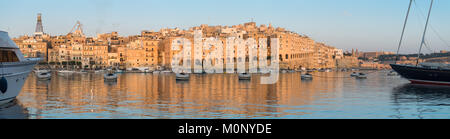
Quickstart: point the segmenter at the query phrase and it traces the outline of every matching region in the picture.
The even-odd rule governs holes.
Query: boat
[[[19,94],[28,76],[32,71],[34,67],[38,62],[42,60],[41,58],[25,58],[19,48],[10,38],[7,32],[0,31],[0,104],[4,104],[10,102],[16,98]]]
[[[79,71],[75,72],[78,74],[85,74],[89,72],[85,70],[81,70]]]
[[[354,72],[349,76],[354,77],[355,77],[359,75],[359,73]]]
[[[42,73],[51,73],[51,70],[41,69],[37,69],[39,70],[35,70],[33,71],[37,74]]]
[[[411,65],[407,65],[391,64],[391,66],[398,74],[404,78],[408,79],[412,84],[420,84],[439,85],[443,85],[450,86],[450,68],[438,67],[433,67],[422,65],[417,66]]]
[[[149,69],[151,68],[145,67],[136,67],[132,68],[127,68],[127,72],[128,71],[132,73],[149,73],[153,72]]]
[[[104,70],[95,70],[94,72],[95,74],[99,74],[104,73]]]
[[[122,70],[116,70],[116,73],[124,73],[124,71]]]
[[[142,72],[147,73],[152,73],[152,71],[148,69],[146,69]]]
[[[45,72],[38,72],[40,73],[36,73],[37,78],[40,80],[50,80],[51,78],[51,73]]]
[[[402,34],[398,48],[397,53],[397,58],[395,64],[390,64],[393,70],[397,72],[400,76],[407,79],[413,84],[437,85],[450,86],[450,66],[446,64],[434,63],[419,63],[422,48],[425,43],[426,34],[433,5],[433,0],[431,0],[430,8],[429,9],[424,30],[422,36],[422,40],[420,44],[419,50],[417,54],[417,60],[415,65],[396,64],[399,56],[399,52],[402,42],[403,38],[403,34],[407,23],[409,12],[410,7],[411,9],[411,4],[413,1],[410,2],[410,6],[408,10],[404,25]]]
[[[186,73],[176,73],[176,80],[179,81],[188,81],[190,79],[190,75]]]
[[[301,77],[302,80],[312,80],[313,78],[312,74],[308,73],[304,74],[302,74]]]
[[[165,70],[160,72],[161,73],[168,74],[166,73],[171,73],[173,72],[169,70]]]
[[[364,73],[358,73],[358,75],[354,77],[357,79],[367,79],[367,75]]]
[[[66,70],[61,70],[57,72],[59,74],[57,75],[64,76],[69,76],[74,74],[75,72],[74,71]]]
[[[117,77],[118,78],[116,73],[112,70],[108,70],[108,73],[104,74],[104,81],[117,81]]]
[[[251,80],[251,74],[247,73],[239,73],[238,76],[239,80]]]

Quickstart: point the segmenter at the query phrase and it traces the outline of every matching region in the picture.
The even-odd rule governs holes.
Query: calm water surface
[[[259,85],[261,75],[254,75],[251,81],[238,81],[236,74],[192,75],[189,82],[176,82],[174,74],[163,74],[159,75],[130,73],[126,74],[120,74],[117,82],[104,82],[102,74],[82,74],[71,77],[62,77],[54,74],[51,81],[38,81],[33,73],[31,73],[15,103],[0,106],[0,118],[29,118],[33,119],[50,118],[170,118],[264,118],[309,119],[336,118],[343,119],[389,118],[393,119],[404,118],[408,119],[427,118],[450,118],[450,87],[444,87],[410,85],[408,81],[399,77],[389,77],[385,71],[380,71],[369,74],[368,79],[360,80],[349,78],[336,78],[340,77],[348,77],[350,73],[341,72],[337,73],[315,73],[314,81],[301,81],[299,73],[291,73],[281,74],[277,84],[269,85]]]

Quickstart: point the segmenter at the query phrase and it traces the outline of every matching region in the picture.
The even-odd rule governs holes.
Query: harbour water
[[[110,118],[167,119],[228,118],[260,119],[264,118],[285,119],[373,119],[384,118],[393,119],[450,118],[450,87],[412,85],[406,80],[400,77],[387,76],[388,71],[378,71],[368,74],[368,79],[359,79],[349,78],[350,72],[314,73],[314,79],[310,81],[302,81],[299,73],[281,73],[278,83],[271,85],[261,85],[259,75],[253,75],[252,81],[239,81],[237,74],[226,74],[192,75],[190,81],[175,81],[175,74],[161,74],[157,75],[136,73],[118,74],[118,82],[104,82],[102,74],[75,74],[70,77],[57,76],[54,72],[51,81],[38,81],[34,74],[30,74],[20,94],[15,102],[0,107],[0,118],[27,118],[32,119],[51,118],[90,118]]]

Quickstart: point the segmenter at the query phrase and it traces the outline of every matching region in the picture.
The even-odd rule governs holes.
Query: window
[[[0,62],[19,62],[19,60],[14,51],[2,50],[0,50]]]

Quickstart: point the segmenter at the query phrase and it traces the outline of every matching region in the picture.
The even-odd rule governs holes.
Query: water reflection
[[[302,115],[306,113],[301,110],[312,108],[299,106],[312,104],[316,99],[337,97],[342,91],[342,82],[335,79],[316,79],[312,81],[302,82],[299,73],[282,74],[278,83],[271,85],[259,85],[261,75],[253,75],[252,81],[239,81],[236,74],[192,75],[190,81],[176,81],[174,75],[168,74],[155,75],[149,74],[119,74],[118,82],[104,82],[102,74],[82,74],[66,77],[54,75],[52,81],[39,81],[31,74],[18,98],[23,101],[24,105],[35,110],[35,118],[275,118],[290,115]]]
[[[396,104],[397,103],[403,103],[416,102],[427,103],[427,105],[434,106],[446,106],[444,105],[450,106],[450,87],[444,86],[438,86],[422,85],[406,84],[404,85],[393,89],[393,98]]]
[[[15,100],[14,101],[4,104],[0,105],[0,119],[28,119],[29,117],[28,112],[19,101]]]
[[[253,75],[251,81],[239,81],[237,75],[229,74],[191,75],[190,81],[176,81],[174,74],[119,74],[117,82],[104,82],[102,74],[78,74],[68,77],[53,75],[51,81],[39,81],[31,73],[18,98],[29,111],[30,118],[179,118],[312,118],[418,118],[418,114],[424,117],[447,117],[441,114],[450,111],[444,106],[448,104],[447,96],[441,91],[444,89],[425,89],[409,86],[401,86],[408,82],[400,78],[387,77],[383,72],[370,74],[368,80],[356,80],[348,77],[350,73],[340,73],[313,73],[317,76],[311,81],[302,81],[299,73],[291,73],[281,74],[278,83],[270,85],[260,85],[260,77],[266,75]],[[418,107],[426,107],[430,105],[436,105],[440,109],[432,109],[436,112],[417,112]],[[422,101],[417,104],[417,98]],[[430,92],[420,92],[421,90]]]
[[[411,84],[405,84],[395,88],[393,90],[392,96],[394,108],[393,108],[397,113],[392,117],[401,118],[416,118],[420,119],[429,118],[450,118],[448,115],[450,103],[450,87],[444,86],[417,85]]]

